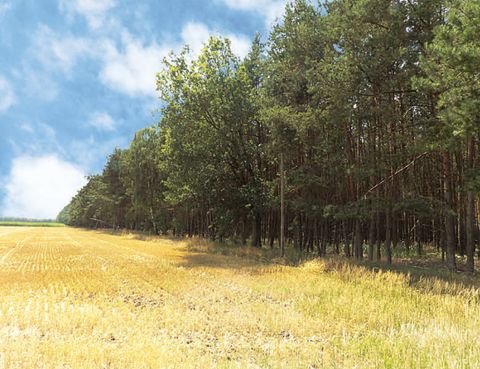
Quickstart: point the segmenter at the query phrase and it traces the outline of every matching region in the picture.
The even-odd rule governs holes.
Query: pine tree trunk
[[[474,263],[475,241],[475,222],[474,218],[475,210],[475,197],[472,191],[467,192],[466,217],[466,256],[467,254],[466,268],[467,272],[474,273]]]
[[[355,257],[358,261],[359,260],[363,259],[363,238],[361,232],[361,223],[359,219],[355,220],[355,232],[354,243]]]
[[[381,242],[382,238],[381,235],[380,218],[380,214],[378,211],[376,218],[376,234],[377,242],[376,255],[376,259],[378,262],[381,261]]]
[[[445,228],[446,250],[446,258],[447,266],[450,271],[456,271],[455,248],[455,228],[454,224],[455,220],[451,207],[452,203],[451,180],[451,160],[449,152],[444,152],[443,157],[444,183],[444,199],[446,207],[445,216]]]
[[[392,225],[392,218],[390,206],[387,209],[386,213],[385,238],[385,252],[386,256],[387,264],[392,264],[392,252],[391,247]]]
[[[284,156],[282,152],[280,155],[280,200],[281,204],[280,208],[280,235],[279,239],[280,243],[281,255],[283,258],[285,254],[285,203],[284,199],[285,195],[285,183],[284,160]]]
[[[261,248],[262,246],[262,226],[261,228],[262,222],[262,218],[260,212],[255,212],[254,220],[253,223],[252,242],[252,246],[254,247]]]
[[[369,242],[368,255],[368,259],[370,262],[373,261],[375,244],[375,218],[373,214],[370,219],[369,228]]]
[[[470,273],[474,273],[474,264],[475,242],[475,196],[473,192],[468,190],[466,200],[466,255],[467,253],[466,271]],[[474,143],[472,138],[468,139],[467,156],[468,168],[473,168],[474,164]]]
[[[350,246],[348,234],[346,221],[343,222],[344,240],[344,252],[346,257],[349,258],[351,255],[350,250]]]

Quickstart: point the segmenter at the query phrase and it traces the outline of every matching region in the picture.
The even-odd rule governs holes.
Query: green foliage
[[[70,224],[71,222],[70,211],[71,207],[71,203],[67,205],[61,210],[56,219],[59,223],[66,224]]]
[[[444,139],[451,144],[457,143],[459,137],[467,137],[473,135],[479,138],[480,128],[478,117],[480,113],[480,81],[478,77],[478,66],[480,62],[480,41],[478,36],[480,32],[480,5],[477,1],[465,0],[454,0],[448,2],[446,6],[448,10],[445,23],[436,28],[434,40],[428,45],[426,54],[422,61],[422,66],[426,75],[423,80],[418,81],[420,85],[438,94],[438,102],[439,116],[443,123],[443,129]]]
[[[166,138],[162,150],[166,157],[165,169],[168,173],[165,183],[167,190],[165,196],[170,203],[178,206],[191,207],[194,202],[201,211],[209,211],[214,217],[210,229],[215,228],[218,233],[222,234],[233,225],[234,219],[247,219],[252,217],[263,208],[264,198],[262,188],[262,178],[264,149],[262,144],[266,137],[266,129],[260,119],[258,112],[258,93],[256,89],[261,82],[262,47],[257,37],[247,58],[242,62],[230,51],[230,41],[218,38],[211,38],[197,59],[189,62],[185,52],[166,61],[166,69],[158,75],[158,87],[163,99],[167,103],[163,110],[163,118],[159,126]]]

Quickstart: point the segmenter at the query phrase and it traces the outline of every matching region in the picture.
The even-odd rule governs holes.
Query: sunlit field
[[[480,295],[477,289],[452,282],[372,269],[334,260],[312,261],[293,267],[258,261],[248,256],[242,258],[192,250],[192,243],[162,239],[141,240],[132,235],[119,235],[65,228],[0,227],[0,368],[406,368],[480,368]]]

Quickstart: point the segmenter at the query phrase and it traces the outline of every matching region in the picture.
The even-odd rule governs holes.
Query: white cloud
[[[0,77],[0,113],[7,111],[10,107],[16,103],[16,97],[12,87],[10,83],[6,79],[1,76]]]
[[[103,58],[103,65],[100,75],[101,81],[110,88],[132,96],[140,95],[149,96],[156,96],[155,81],[155,76],[161,66],[162,59],[168,54],[171,49],[169,46],[161,46],[155,43],[146,45],[126,32],[125,32],[122,39],[123,50],[117,49],[111,40],[105,40],[102,46],[103,52],[101,57]]]
[[[116,41],[113,37],[101,37],[96,40],[93,36],[85,37],[76,37],[71,35],[56,33],[46,26],[41,26],[35,34],[33,46],[30,51],[31,55],[50,71],[60,70],[67,75],[71,73],[78,61],[82,59],[100,61],[99,77],[102,83],[111,89],[133,97],[156,97],[156,74],[162,67],[162,61],[171,51],[178,52],[185,44],[189,44],[193,58],[198,54],[209,37],[213,35],[228,37],[231,41],[232,50],[236,55],[243,57],[248,53],[251,42],[246,36],[239,34],[223,33],[198,22],[189,22],[181,29],[181,42],[168,42],[160,43],[154,42],[146,43],[135,37],[126,30],[122,28],[120,41]],[[54,84],[49,95],[53,99],[58,95],[58,90]]]
[[[96,112],[92,114],[91,115],[89,119],[89,125],[99,130],[107,131],[111,131],[115,130],[115,126],[116,126],[115,122],[112,117],[108,114],[104,112]]]
[[[67,0],[61,0],[60,5],[61,9],[66,10],[69,15],[75,13],[85,17],[88,24],[90,28],[95,30],[100,28],[104,25],[107,20],[109,11],[116,6],[116,0],[73,0],[75,1]]]
[[[203,46],[210,36],[223,36],[230,39],[232,51],[238,56],[243,57],[247,55],[250,48],[251,42],[246,36],[229,33],[222,33],[219,31],[208,28],[205,24],[197,22],[190,22],[185,24],[181,33],[182,41],[188,45],[194,56],[196,56],[201,50]]]
[[[212,33],[207,26],[202,23],[194,22],[188,22],[182,29],[181,36],[184,43],[188,45],[191,52],[195,55],[199,54],[204,44],[208,39]]]
[[[99,61],[101,63],[99,74],[100,81],[111,89],[133,96],[155,96],[155,75],[161,66],[162,59],[171,51],[171,45],[161,46],[155,43],[146,45],[131,35],[127,31],[123,31],[120,42],[115,42],[113,38],[103,37],[96,39],[92,37],[77,37],[66,34],[60,34],[43,25],[36,31],[30,54],[51,72],[60,70],[65,74],[70,74],[78,61],[82,59]],[[52,93],[57,91],[52,87]],[[53,98],[57,96],[55,92]]]
[[[72,69],[79,58],[88,56],[92,52],[90,42],[88,39],[66,35],[61,35],[54,32],[48,26],[41,25],[34,36],[33,48],[29,52],[45,66],[54,69],[60,69],[65,73],[69,73]]]
[[[259,14],[264,17],[267,26],[271,26],[278,19],[280,19],[284,12],[286,4],[290,1],[284,0],[220,0],[231,9],[255,12]]]
[[[231,34],[227,34],[226,37],[230,39],[232,51],[238,56],[242,57],[242,58],[246,56],[250,50],[251,46],[251,40],[246,37],[242,35]]]
[[[24,156],[13,159],[11,171],[5,181],[6,195],[2,204],[2,215],[7,216],[49,219],[55,218],[60,211],[86,182],[85,174],[76,166],[59,158],[55,155],[47,155],[42,157]]]

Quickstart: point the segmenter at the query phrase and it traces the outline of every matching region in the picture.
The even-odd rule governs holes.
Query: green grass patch
[[[32,222],[12,221],[0,221],[0,226],[17,227],[64,227],[65,225],[61,223],[55,222]]]

